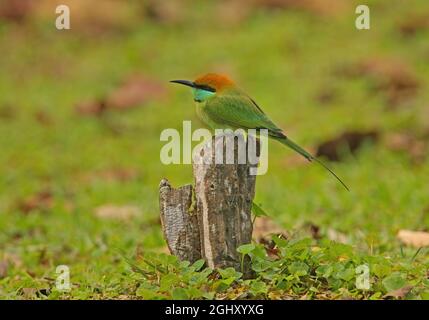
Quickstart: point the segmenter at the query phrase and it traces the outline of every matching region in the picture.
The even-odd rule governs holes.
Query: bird
[[[199,77],[195,81],[185,80],[172,80],[169,82],[183,85],[192,88],[194,100],[196,104],[197,114],[200,119],[207,125],[213,129],[242,129],[246,130],[253,129],[267,129],[269,138],[277,141],[290,148],[305,158],[310,162],[317,162],[334,176],[348,192],[349,190],[348,186],[326,165],[292,140],[274,123],[254,100],[242,90],[226,75],[213,73],[209,73]]]

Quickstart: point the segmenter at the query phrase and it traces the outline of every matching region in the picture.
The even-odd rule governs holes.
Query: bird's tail
[[[349,189],[343,181],[327,166],[321,161],[315,157],[298,145],[288,138],[286,136],[282,135],[283,136],[270,136],[273,138],[292,149],[304,157],[310,162],[314,161],[318,163],[327,170],[343,185],[345,189],[349,191]]]

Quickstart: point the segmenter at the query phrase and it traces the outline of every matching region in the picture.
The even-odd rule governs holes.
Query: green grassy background
[[[347,130],[378,130],[383,134],[402,132],[422,133],[429,129],[429,33],[427,29],[407,37],[400,33],[398,25],[416,14],[429,13],[427,0],[399,1],[367,1],[371,8],[371,31],[358,31],[354,26],[354,5],[338,14],[319,14],[304,9],[251,7],[248,15],[240,20],[227,18],[228,6],[220,2],[208,1],[203,3],[177,2],[181,9],[178,21],[159,21],[144,14],[138,2],[131,2],[122,14],[127,18],[121,27],[107,25],[101,32],[92,32],[93,24],[72,19],[72,31],[58,31],[53,27],[54,15],[36,16],[22,22],[0,21],[0,105],[4,113],[0,120],[0,259],[8,268],[0,278],[0,297],[9,299],[46,297],[23,288],[52,288],[57,264],[70,265],[73,290],[65,294],[54,291],[45,294],[52,298],[87,298],[132,297],[137,285],[129,267],[118,251],[134,256],[136,251],[158,251],[165,246],[158,219],[158,182],[165,176],[176,186],[193,181],[190,165],[162,165],[159,159],[161,131],[166,128],[181,128],[183,120],[192,120],[194,128],[202,126],[196,117],[190,93],[183,88],[168,85],[170,79],[192,79],[206,71],[228,72],[294,140],[310,148]],[[399,229],[424,230],[429,229],[429,158],[416,165],[406,152],[392,151],[383,141],[362,147],[356,155],[347,155],[343,162],[330,164],[352,189],[348,193],[319,166],[296,163],[298,156],[276,144],[270,144],[269,172],[257,179],[256,201],[286,230],[300,230],[307,222],[319,226],[323,237],[330,229],[343,233],[355,248],[368,254],[411,257],[417,249],[402,246],[395,237]],[[335,73],[338,68],[376,57],[382,60],[396,59],[408,65],[421,85],[416,96],[395,109],[390,108],[384,93],[373,89],[368,77],[344,78]],[[166,87],[163,96],[126,111],[109,111],[101,117],[85,117],[75,111],[76,103],[105,96],[131,74],[140,74]],[[137,206],[141,214],[131,219],[101,219],[94,214],[96,208],[106,204]],[[44,189],[53,193],[48,208],[24,212],[18,204]],[[102,173],[119,169],[133,171],[132,178],[108,180]],[[335,90],[335,99],[325,104],[314,98],[323,90]],[[418,255],[418,263],[428,265],[429,253],[424,248]],[[50,120],[38,122],[38,114]]]

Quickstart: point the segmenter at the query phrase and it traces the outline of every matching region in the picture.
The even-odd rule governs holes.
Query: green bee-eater
[[[273,123],[257,104],[254,100],[236,86],[235,83],[226,76],[222,75],[209,73],[193,81],[183,80],[172,80],[171,82],[177,83],[191,87],[197,107],[197,114],[201,120],[213,129],[242,129],[246,130],[251,129],[267,129],[269,137],[278,141],[294,150],[304,157],[309,161],[316,161],[329,171],[347,190],[349,190],[342,180],[330,169],[323,163],[301,147],[289,139],[278,126]]]

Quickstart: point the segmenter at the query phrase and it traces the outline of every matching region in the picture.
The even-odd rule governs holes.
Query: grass
[[[388,292],[409,285],[414,286],[406,298],[428,298],[428,250],[402,246],[395,236],[400,229],[425,230],[429,229],[428,194],[429,158],[416,165],[407,153],[394,151],[383,142],[364,146],[359,152],[331,165],[352,189],[348,194],[319,166],[293,164],[297,157],[280,145],[270,144],[269,173],[257,179],[256,201],[283,227],[297,234],[290,242],[281,242],[278,260],[261,255],[262,247],[251,253],[253,266],[266,265],[255,280],[245,280],[230,270],[215,272],[198,265],[192,267],[164,255],[155,255],[164,245],[158,220],[158,182],[165,176],[175,185],[192,182],[190,165],[163,166],[159,160],[160,134],[164,128],[181,128],[183,120],[192,120],[194,127],[201,126],[196,117],[189,92],[182,88],[168,86],[167,81],[174,78],[192,78],[208,71],[227,71],[295,141],[309,148],[346,130],[365,130],[375,128],[384,134],[395,132],[421,132],[427,129],[428,86],[429,76],[427,30],[405,38],[398,31],[398,23],[415,13],[429,11],[425,0],[416,0],[406,7],[399,1],[371,1],[372,26],[370,31],[357,31],[354,27],[354,9],[335,16],[322,17],[297,10],[256,10],[240,23],[229,25],[223,21],[215,2],[185,7],[183,22],[162,25],[156,21],[131,19],[126,31],[109,31],[97,37],[73,30],[62,32],[53,29],[51,20],[35,20],[23,25],[0,22],[0,107],[3,111],[0,122],[0,262],[8,266],[0,279],[0,297],[7,299],[210,298],[381,298]],[[339,67],[372,57],[396,58],[410,66],[420,83],[418,94],[403,107],[392,110],[385,102],[385,93],[373,90],[371,79],[363,77],[346,79],[333,72]],[[102,117],[83,117],[73,107],[82,101],[103,96],[134,72],[166,85],[165,95],[126,112],[109,112]],[[106,219],[95,215],[96,208],[106,204],[129,205],[138,208],[140,214],[130,219]],[[55,289],[56,267],[63,264],[70,266],[72,291],[60,292]],[[355,288],[356,275],[352,271],[362,263],[370,266],[372,289],[367,292]],[[22,203],[46,189],[50,194],[46,203],[24,211]],[[309,239],[301,231],[307,222],[320,227],[320,240]],[[330,244],[328,237],[330,230],[345,234],[348,244]],[[331,102],[325,104],[314,98],[322,91],[331,89],[338,93]],[[131,177],[105,176],[124,169],[133,171]],[[175,287],[169,295],[165,287]],[[167,268],[163,274],[156,266]],[[130,257],[134,267],[124,258]]]

